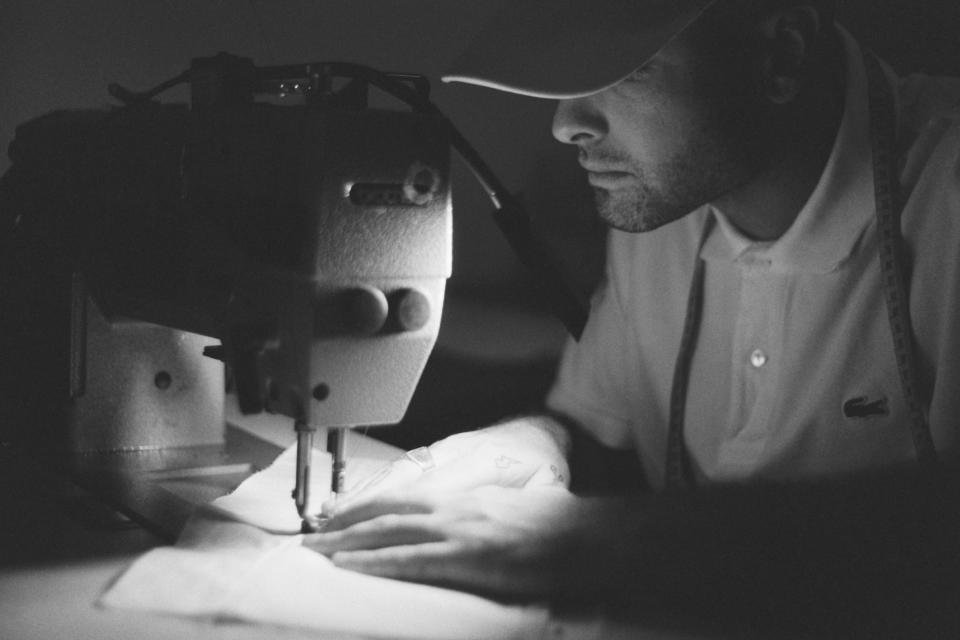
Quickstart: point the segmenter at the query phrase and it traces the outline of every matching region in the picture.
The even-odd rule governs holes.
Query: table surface
[[[0,445],[0,640],[48,640],[61,638],[99,640],[126,639],[209,638],[235,640],[259,638],[318,638],[318,634],[287,628],[258,626],[102,609],[95,602],[134,559],[153,548],[167,543],[163,538],[130,520],[93,495],[12,447]],[[269,416],[252,419],[241,418],[228,401],[227,418],[262,440],[265,451],[279,452],[294,442],[294,431],[285,419]],[[243,476],[226,474],[195,478],[166,480],[164,490],[201,503],[229,492]],[[371,440],[364,446],[364,456],[391,459],[397,450]]]
[[[190,640],[199,638],[219,640],[329,638],[344,640],[344,636],[273,626],[264,626],[103,609],[95,603],[130,563],[148,550],[167,543],[162,537],[132,522],[90,493],[57,475],[12,447],[0,445],[0,640],[48,640],[68,637],[72,640],[167,639]],[[553,640],[637,638],[677,640],[693,636],[655,632],[648,629],[616,627],[597,619],[555,621],[547,633]],[[228,418],[278,452],[293,443],[295,437],[286,420],[268,416],[254,420],[242,419],[228,403]],[[212,477],[207,486],[167,488],[183,495],[194,493],[199,503],[231,491],[223,478]],[[352,449],[362,442],[364,457],[393,459],[397,449],[351,432]]]

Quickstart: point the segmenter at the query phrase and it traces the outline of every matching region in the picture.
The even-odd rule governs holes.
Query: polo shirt
[[[703,314],[690,369],[683,437],[699,482],[753,479],[799,480],[873,468],[916,460],[880,278],[865,69],[858,44],[842,29],[847,71],[845,109],[833,149],[817,186],[787,232],[774,242],[755,242],[743,236],[718,209],[709,204],[672,223],[648,233],[609,232],[606,277],[594,294],[589,320],[580,341],[567,343],[546,407],[568,416],[609,447],[636,449],[651,487],[663,487],[671,385],[686,313],[687,299],[698,252],[705,262]],[[919,390],[939,456],[957,456],[960,407],[960,81],[915,75],[900,79],[884,64],[896,101],[903,201],[902,231],[908,251],[910,312],[918,350]]]

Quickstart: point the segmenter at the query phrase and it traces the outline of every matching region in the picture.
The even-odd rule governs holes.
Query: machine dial
[[[378,333],[383,327],[388,317],[389,307],[385,294],[380,290],[372,286],[361,285],[348,290],[343,293],[341,303],[341,318],[343,328],[350,333],[368,336]]]
[[[431,303],[429,297],[422,291],[410,288],[398,290],[392,297],[391,310],[397,327],[400,331],[409,332],[420,330],[429,323],[431,316]]]

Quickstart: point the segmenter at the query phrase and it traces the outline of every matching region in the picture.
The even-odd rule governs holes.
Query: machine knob
[[[387,319],[389,307],[385,294],[380,290],[372,286],[361,285],[344,292],[341,302],[342,323],[344,329],[351,333],[368,336],[376,334],[382,329]]]
[[[429,297],[424,293],[416,289],[402,289],[394,294],[392,309],[397,327],[402,331],[409,332],[416,331],[427,325],[431,316],[431,305]]]

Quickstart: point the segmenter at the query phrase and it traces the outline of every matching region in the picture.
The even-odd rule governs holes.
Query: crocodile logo
[[[863,419],[875,416],[885,416],[889,415],[888,401],[885,397],[868,402],[868,396],[860,396],[847,400],[843,405],[843,409],[844,415],[848,418],[859,418]]]

